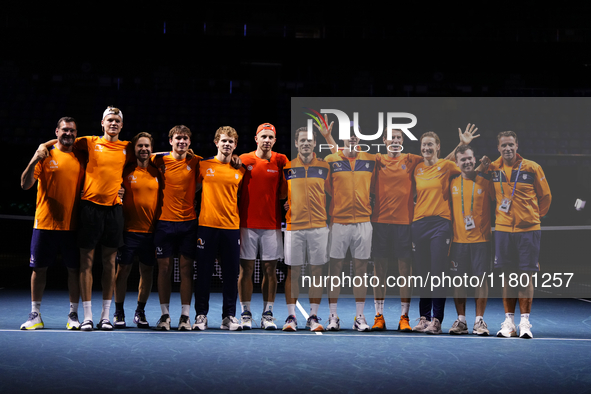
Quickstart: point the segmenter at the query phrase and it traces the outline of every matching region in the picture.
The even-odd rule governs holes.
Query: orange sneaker
[[[398,331],[405,332],[412,332],[412,329],[410,325],[409,324],[409,317],[406,315],[402,315],[400,318],[399,322]]]
[[[377,314],[379,315],[376,315],[374,320],[374,324],[371,329],[373,331],[382,331],[386,330],[386,324],[384,318],[382,314]]]

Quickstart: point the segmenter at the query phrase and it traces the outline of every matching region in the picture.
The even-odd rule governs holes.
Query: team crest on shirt
[[[211,169],[213,168],[208,168],[206,171],[206,176],[215,176],[215,170]]]
[[[366,162],[365,167],[369,169],[370,165],[371,164],[367,163]]]
[[[321,169],[319,169],[319,175],[322,175],[323,174],[323,170]]]
[[[235,174],[235,179],[237,179],[238,181],[239,177],[238,174]]]
[[[441,169],[441,167],[437,167],[437,170],[440,171]]]
[[[137,183],[137,177],[132,174],[128,176],[128,179],[130,183]]]
[[[403,169],[401,170],[406,170],[407,166],[406,168],[406,165],[402,164],[401,168]]]
[[[54,160],[51,160],[49,163],[49,167],[52,168],[57,169],[58,167],[58,162]]]
[[[418,168],[416,172],[416,174],[420,176],[423,175],[423,170],[422,168]]]
[[[101,145],[95,145],[94,150],[94,151],[101,152],[103,151],[103,146]]]
[[[252,171],[253,167],[252,165],[249,165],[247,168],[248,171]]]
[[[524,180],[527,180],[527,174],[523,174],[522,176]]]
[[[479,195],[482,193],[482,189],[478,189],[477,192]]]

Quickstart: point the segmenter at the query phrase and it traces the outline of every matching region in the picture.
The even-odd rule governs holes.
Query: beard
[[[68,147],[73,145],[75,138],[74,136],[62,135],[58,138],[58,140],[61,145]]]

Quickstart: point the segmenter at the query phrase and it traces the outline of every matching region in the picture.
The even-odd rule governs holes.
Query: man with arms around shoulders
[[[261,262],[261,269],[263,278],[261,283],[264,306],[261,321],[261,328],[274,331],[277,327],[274,322],[273,309],[277,286],[276,268],[277,260],[283,257],[283,244],[281,230],[281,205],[280,200],[285,198],[286,191],[282,187],[282,170],[289,161],[285,155],[271,151],[276,141],[276,131],[274,126],[269,123],[263,123],[257,129],[255,139],[257,146],[256,151],[241,155],[240,158],[247,171],[244,176],[239,204],[240,212],[240,272],[238,286],[241,309],[241,323],[244,329],[252,329],[252,322],[251,301],[253,289],[252,279],[256,257],[260,252]]]
[[[235,129],[229,126],[225,126],[218,129],[214,137],[214,142],[218,149],[216,156],[204,159],[200,163],[197,181],[202,187],[202,197],[197,244],[197,277],[194,284],[195,292],[195,305],[196,315],[193,330],[204,330],[208,328],[208,318],[211,276],[215,260],[217,256],[222,270],[223,284],[223,305],[221,330],[238,331],[243,329],[236,316],[237,282],[240,264],[240,221],[238,205],[238,195],[246,169],[242,166],[235,168],[232,164],[232,154],[237,145],[238,135]]]
[[[157,329],[166,331],[170,330],[170,315],[171,277],[174,266],[174,255],[179,253],[181,312],[178,328],[181,331],[191,330],[189,318],[192,294],[193,274],[193,263],[195,259],[198,222],[194,207],[196,184],[201,157],[189,154],[191,132],[189,128],[183,125],[177,125],[169,131],[169,142],[173,148],[171,152],[158,154],[152,157],[152,161],[157,168],[163,168],[163,199],[160,217],[156,224],[154,237],[158,266],[158,290],[162,315],[157,324]]]
[[[307,128],[298,128],[295,134],[295,145],[298,151],[298,156],[284,167],[283,171],[288,187],[288,210],[286,215],[287,229],[285,236],[285,262],[288,268],[285,284],[285,295],[288,312],[288,317],[283,327],[283,331],[297,331],[297,320],[295,314],[296,303],[299,295],[299,280],[305,259],[309,262],[312,280],[309,290],[310,306],[310,314],[306,324],[312,332],[324,331],[324,327],[319,323],[318,312],[323,290],[321,285],[322,267],[328,260],[328,244],[329,230],[326,224],[327,220],[325,187],[330,171],[328,163],[321,159],[316,158],[314,151],[316,144],[316,132],[313,132],[313,139],[308,139]]]
[[[68,330],[78,330],[80,326],[77,313],[80,295],[79,278],[80,255],[76,242],[76,232],[79,200],[84,172],[85,157],[81,152],[73,149],[77,131],[76,120],[70,117],[64,117],[59,120],[55,132],[58,142],[48,150],[43,143],[34,155],[21,177],[21,187],[28,191],[38,179],[38,188],[35,217],[31,249],[30,265],[33,270],[31,277],[31,294],[32,308],[27,321],[20,326],[21,330],[32,330],[45,328],[40,313],[41,302],[46,283],[47,268],[54,263],[56,255],[61,253],[63,262],[68,270],[68,283],[70,303],[70,311],[66,326]]]
[[[131,143],[136,159],[136,163],[130,163],[123,171],[123,185],[126,191],[123,200],[123,211],[125,220],[124,235],[125,245],[119,249],[117,260],[118,265],[115,289],[115,305],[114,324],[115,328],[126,328],[124,308],[125,295],[127,288],[127,280],[132,268],[134,255],[139,256],[140,279],[138,293],[138,300],[133,322],[140,328],[150,328],[145,315],[145,307],[152,288],[153,278],[153,268],[156,263],[156,249],[154,243],[154,227],[160,213],[161,205],[160,173],[150,162],[153,144],[153,138],[149,133],[141,132],[132,139]]]

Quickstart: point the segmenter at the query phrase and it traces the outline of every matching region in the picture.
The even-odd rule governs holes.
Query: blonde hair
[[[238,141],[238,135],[237,131],[233,128],[229,126],[224,126],[222,127],[221,127],[217,130],[214,138],[214,142],[217,144],[222,134],[226,134],[229,137],[234,138],[236,145]]]

